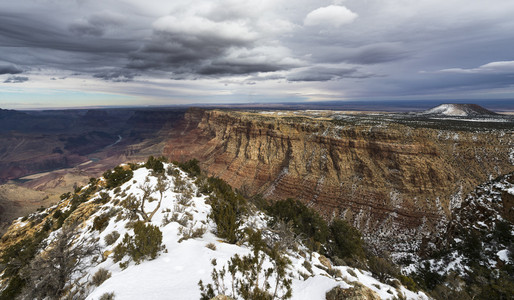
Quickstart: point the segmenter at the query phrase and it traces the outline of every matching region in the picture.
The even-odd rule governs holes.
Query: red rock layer
[[[250,195],[259,193],[269,200],[284,199],[290,197],[296,198],[315,208],[329,219],[336,216],[346,218],[362,231],[369,241],[376,241],[377,247],[385,249],[391,240],[408,248],[419,249],[422,238],[437,233],[450,218],[451,202],[456,200],[492,175],[509,172],[514,169],[508,158],[509,145],[512,141],[512,133],[470,132],[455,132],[424,128],[415,128],[388,122],[377,125],[351,125],[339,126],[329,120],[312,119],[305,117],[271,116],[254,113],[193,110],[186,114],[182,125],[167,143],[164,154],[174,160],[199,159],[203,168],[213,175],[219,176],[235,187]]]

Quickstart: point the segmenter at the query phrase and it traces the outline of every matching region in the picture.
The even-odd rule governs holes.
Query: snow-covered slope
[[[442,104],[438,106],[425,111],[421,114],[427,115],[448,116],[468,117],[477,116],[492,116],[497,114],[490,111],[478,105],[474,104]]]
[[[84,218],[73,241],[97,241],[99,247],[95,254],[85,257],[83,272],[75,272],[69,283],[72,288],[69,294],[80,290],[87,299],[110,299],[106,296],[113,293],[115,299],[200,299],[201,293],[198,283],[201,279],[205,284],[212,283],[213,259],[218,268],[226,266],[231,257],[249,255],[253,249],[246,240],[236,244],[229,244],[216,236],[216,225],[209,216],[211,209],[208,195],[201,194],[193,179],[172,164],[163,164],[166,171],[159,177],[151,170],[141,167],[134,171],[131,179],[115,189],[99,188],[88,200],[80,204],[72,216]],[[374,295],[383,299],[402,297],[409,299],[428,299],[423,293],[410,291],[398,283],[395,287],[383,283],[372,277],[371,273],[350,267],[331,265],[326,258],[315,252],[311,252],[300,244],[297,251],[287,250],[285,256],[290,260],[285,277],[292,280],[292,299],[325,299],[326,292],[337,286],[345,289],[352,288],[356,282],[363,284]],[[134,212],[142,207],[148,217],[155,209],[155,213],[147,223],[158,227],[162,233],[163,248],[155,259],[142,260],[139,264],[125,257],[115,262],[114,249],[124,241],[124,236],[134,237]],[[26,220],[19,219],[12,225],[19,230],[31,225],[36,216],[51,217],[58,210],[65,213],[72,208],[72,201],[70,196],[57,205],[33,215]],[[265,231],[268,217],[260,211],[247,215],[241,226]],[[111,276],[99,284],[92,284],[92,279],[100,269],[110,272]],[[136,206],[127,205],[126,199],[144,199],[145,191],[149,191],[145,198],[151,200]],[[48,245],[58,237],[67,221],[64,226],[52,232],[42,245]],[[268,267],[273,265],[270,257],[266,255],[263,266]],[[82,193],[95,184],[101,186],[104,179],[83,188],[78,194]],[[232,279],[228,275],[224,282],[228,288],[232,285]],[[107,242],[108,238],[120,234],[112,244]],[[160,194],[159,185],[167,187]],[[269,281],[274,282],[276,274],[272,274]],[[259,277],[264,280],[264,270]],[[107,220],[103,224],[98,220]]]
[[[429,259],[420,261],[405,268],[406,273],[414,272],[427,274],[431,272],[439,275],[441,280],[445,280],[445,285],[460,292],[463,286],[480,285],[482,290],[473,291],[468,290],[471,296],[474,292],[477,299],[501,299],[508,295],[512,298],[514,271],[514,262],[512,258],[514,254],[514,228],[513,224],[514,216],[514,173],[509,173],[481,184],[455,207],[452,214],[452,219],[444,235],[445,240],[439,242],[438,253],[433,253]]]

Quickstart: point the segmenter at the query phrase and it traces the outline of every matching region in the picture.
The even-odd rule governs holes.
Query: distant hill
[[[421,113],[427,115],[453,116],[465,117],[470,116],[493,116],[498,114],[482,107],[476,104],[453,104],[442,104]]]

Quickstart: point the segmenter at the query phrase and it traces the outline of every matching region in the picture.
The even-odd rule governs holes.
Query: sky
[[[331,1],[309,0],[271,0],[253,1],[231,0],[115,0],[18,0],[0,2],[0,108],[18,109],[55,107],[161,105],[211,103],[299,102],[308,101],[357,100],[484,99],[514,99],[514,0],[339,0]]]

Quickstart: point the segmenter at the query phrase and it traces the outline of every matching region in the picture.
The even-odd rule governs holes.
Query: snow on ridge
[[[84,277],[73,276],[72,281],[76,284],[87,287],[86,299],[97,300],[107,293],[114,293],[116,299],[200,299],[200,289],[197,283],[201,280],[206,284],[211,282],[212,260],[216,260],[218,268],[226,265],[230,258],[236,255],[248,255],[253,250],[246,244],[238,245],[226,243],[215,235],[216,224],[208,217],[212,208],[207,201],[209,196],[198,193],[198,188],[185,172],[179,171],[172,175],[164,174],[164,179],[169,185],[163,195],[161,205],[149,223],[159,227],[163,236],[162,242],[165,248],[157,258],[136,264],[132,260],[124,270],[118,262],[114,262],[112,251],[120,243],[126,233],[132,236],[133,227],[127,226],[131,221],[127,218],[119,217],[124,209],[116,203],[131,195],[139,198],[143,193],[143,186],[157,187],[158,180],[151,170],[141,167],[133,172],[132,179],[113,190],[99,190],[85,204],[97,203],[104,193],[108,193],[110,200],[100,205],[95,213],[88,217],[77,238],[84,240],[98,239],[101,254],[98,259],[93,256],[87,258],[88,263]],[[302,255],[291,250],[286,254],[291,262],[287,272],[292,280],[293,299],[325,299],[325,294],[334,287],[351,288],[353,282],[359,282],[375,292],[383,299],[390,299],[401,297],[408,299],[429,299],[423,292],[414,293],[402,286],[397,288],[379,281],[368,272],[346,266],[330,266],[333,270],[341,273],[336,276],[322,267],[321,255],[315,252],[310,255]],[[248,217],[242,226],[261,230],[268,224],[264,213],[259,212]],[[111,277],[98,286],[88,284],[91,278],[101,267],[111,273]],[[192,197],[186,205],[181,203],[181,193],[175,188],[178,179],[192,190]],[[182,240],[184,227],[196,228],[203,227],[207,230],[201,237]],[[117,213],[110,218],[106,227],[100,231],[93,229],[94,219],[112,211]],[[174,221],[169,221],[169,215],[179,211],[179,219],[188,218],[186,227]],[[115,231],[119,232],[119,238],[112,245],[107,245],[104,238]],[[145,204],[145,211],[153,211],[158,206],[158,200]],[[159,200],[160,194],[155,190],[151,196]],[[61,228],[50,234],[49,240],[55,237]],[[164,169],[177,168],[171,164],[164,164]],[[312,272],[306,269],[305,265],[311,265]],[[300,245],[300,249],[307,251],[305,247]],[[215,247],[205,247],[211,243]]]

